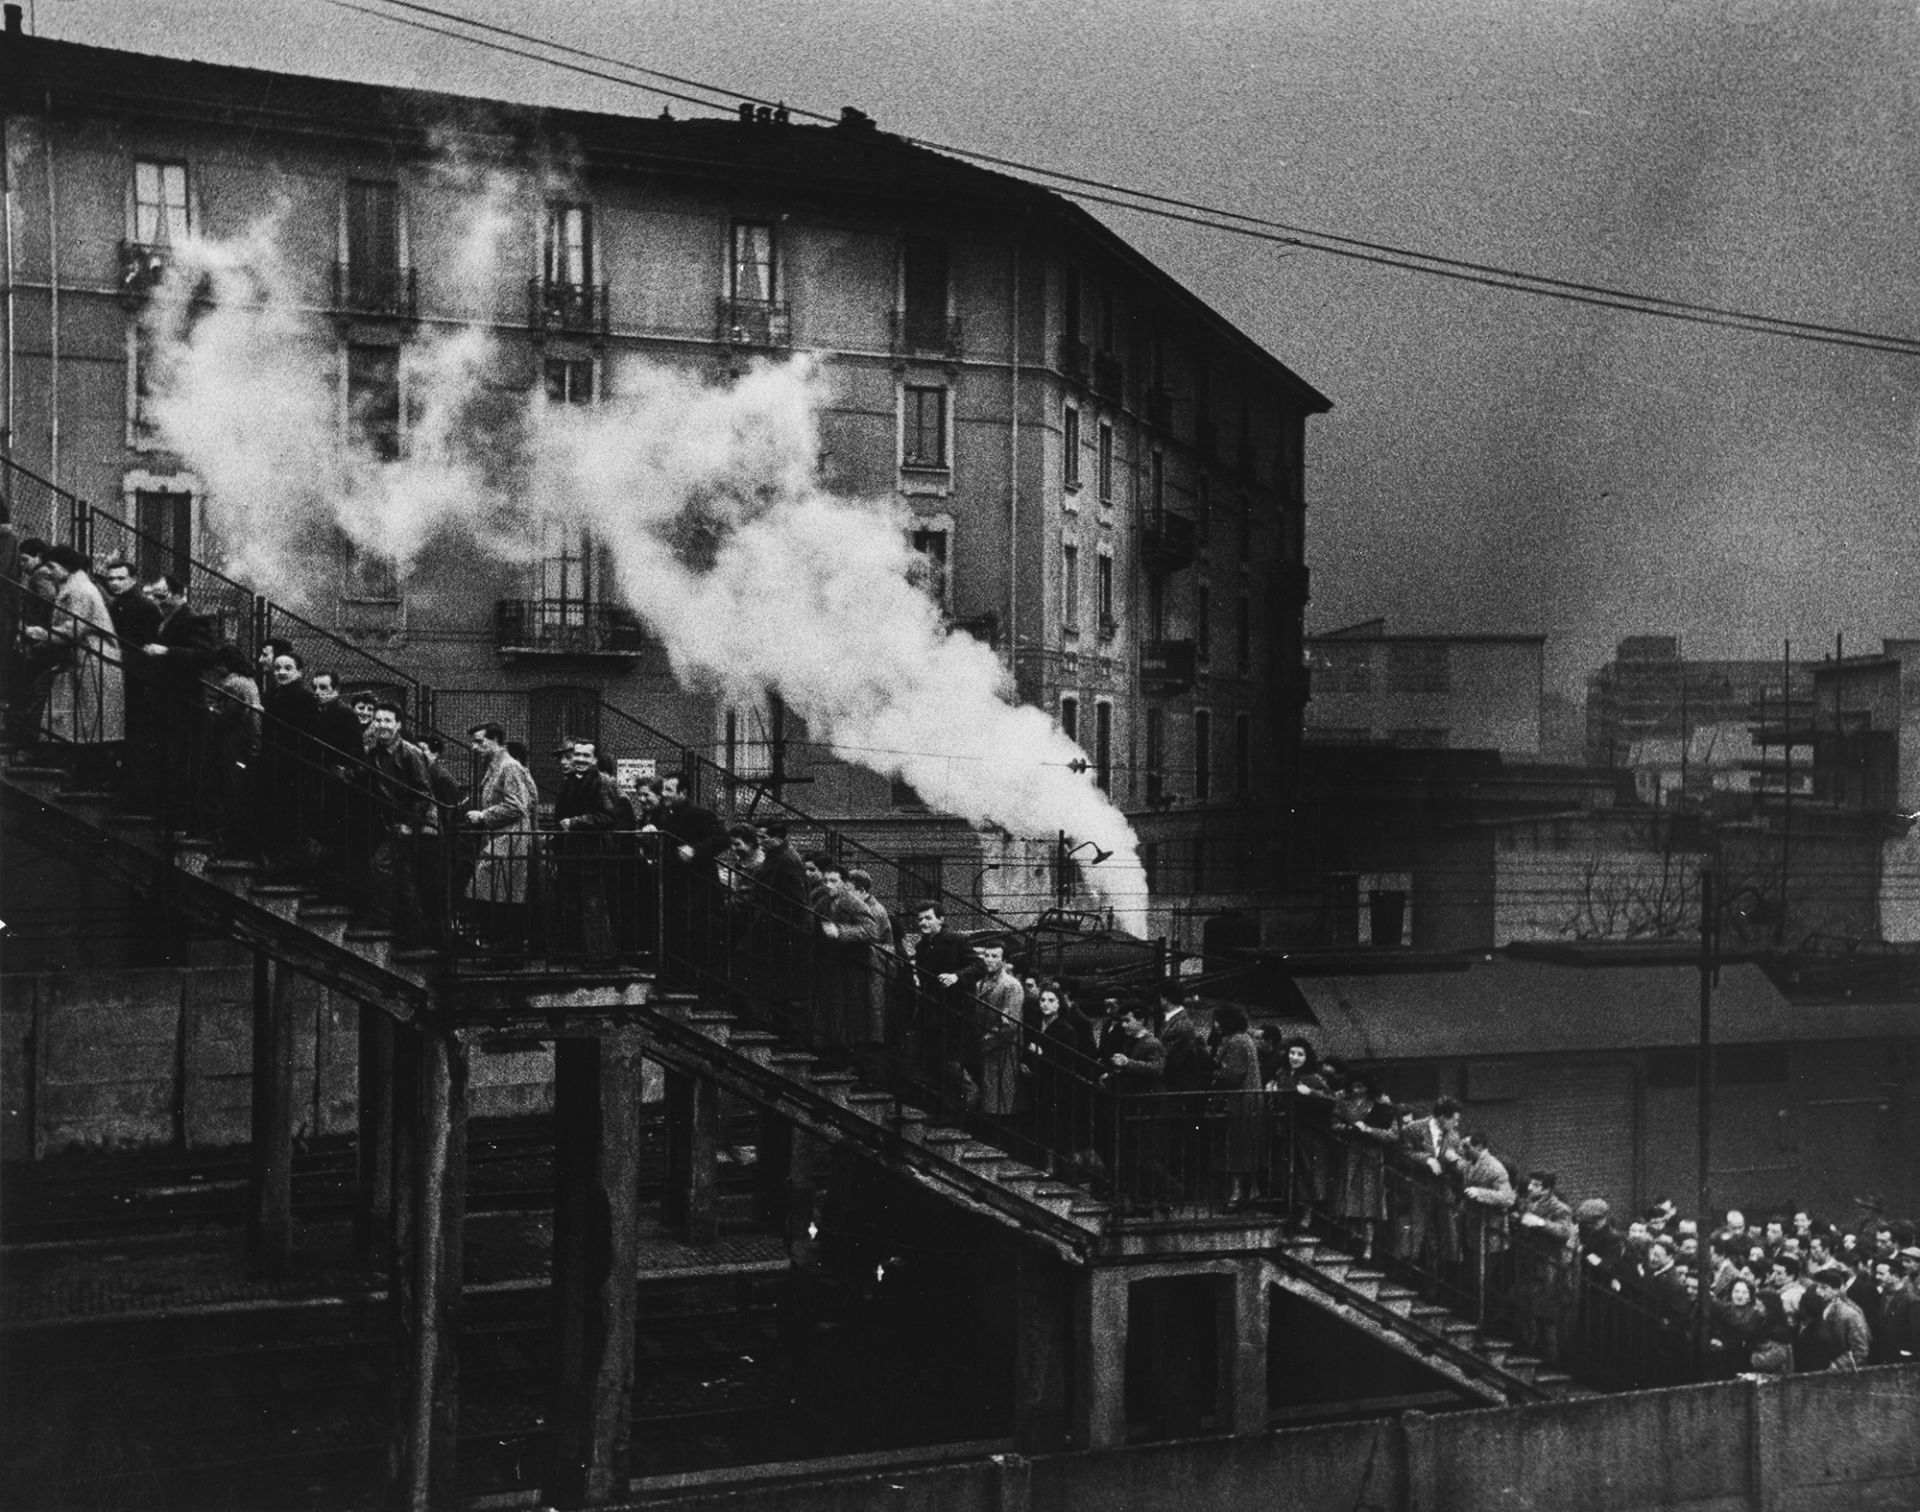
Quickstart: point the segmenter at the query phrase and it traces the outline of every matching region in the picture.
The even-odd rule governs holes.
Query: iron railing
[[[554,282],[536,277],[528,280],[528,325],[534,332],[545,333],[551,331],[586,335],[603,339],[609,334],[608,284]]]
[[[776,349],[789,347],[792,343],[791,306],[787,300],[767,300],[722,296],[716,300],[716,339],[731,346]]]

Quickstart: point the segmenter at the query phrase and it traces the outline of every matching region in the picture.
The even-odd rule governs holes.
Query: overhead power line
[[[1900,355],[1920,355],[1920,339],[1645,293],[1448,256],[1315,229],[924,138],[901,137],[915,146],[1038,180],[1065,197],[1272,243],[1503,291],[1760,334]],[[346,0],[326,0],[339,8],[727,114],[743,102],[762,107],[784,103],[581,48],[414,0],[375,0],[388,11]],[[827,123],[837,118],[803,106],[792,106],[789,114]],[[468,30],[457,30],[420,19],[427,15]]]

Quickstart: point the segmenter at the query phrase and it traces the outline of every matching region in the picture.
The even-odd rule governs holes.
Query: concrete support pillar
[[[272,961],[264,951],[256,950],[253,957],[250,1198],[249,1205],[249,1258],[254,1276],[281,1280],[290,1272],[293,1246],[292,1187],[293,1134],[295,1115],[293,1095],[293,1000],[297,978],[294,973]]]
[[[402,1026],[395,1029],[395,1132],[394,1249],[390,1292],[396,1365],[389,1428],[385,1512],[438,1512],[458,1506],[456,1450],[459,1405],[458,1320],[463,1261],[468,1093],[468,1051],[456,1030]]]
[[[1222,1278],[1218,1294],[1218,1424],[1227,1432],[1237,1435],[1260,1433],[1266,1428],[1268,1406],[1269,1297],[1265,1266],[1258,1257],[1242,1257],[1231,1275]]]
[[[394,1024],[388,1014],[363,1004],[358,1009],[357,1184],[354,1218],[355,1248],[361,1263],[374,1268],[387,1266],[391,1258],[392,1188],[394,1158]]]
[[[543,1491],[548,1503],[566,1509],[600,1506],[624,1499],[627,1479],[636,1315],[641,1077],[637,1038],[621,1037],[559,1039],[555,1057],[555,1198],[553,1267],[557,1367],[549,1419],[552,1435],[551,1475]]]
[[[717,1169],[720,1126],[718,1088],[709,1080],[669,1070],[666,1079],[666,1106],[668,1170],[664,1204],[666,1223],[692,1245],[712,1244],[718,1237]]]
[[[1071,1407],[1073,1447],[1096,1451],[1122,1447],[1126,1439],[1125,1385],[1129,1312],[1129,1285],[1125,1272],[1115,1268],[1090,1268],[1075,1279],[1074,1360]]]
[[[1070,1380],[1073,1362],[1072,1272],[1064,1263],[1037,1249],[1024,1247],[1014,1256],[1016,1320],[1014,1404],[1014,1441],[1020,1455],[1057,1451],[1066,1447],[1069,1437]]]
[[[1783,1389],[1778,1382],[1756,1381],[1748,1383],[1748,1408],[1749,1506],[1752,1512],[1775,1512],[1780,1504],[1784,1478],[1780,1466],[1785,1435],[1782,1422]]]
[[[795,1130],[789,1120],[767,1109],[758,1117],[753,1215],[756,1223],[788,1230],[793,1204],[795,1173]]]

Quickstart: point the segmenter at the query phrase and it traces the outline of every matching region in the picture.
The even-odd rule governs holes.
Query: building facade
[[[763,111],[692,120],[588,115],[144,56],[8,34],[4,59],[8,242],[4,449],[20,465],[128,518],[183,558],[223,559],[205,492],[147,415],[140,310],[185,237],[238,237],[271,206],[302,305],[330,323],[341,441],[397,457],[411,444],[400,351],[428,331],[482,325],[497,338],[492,386],[568,404],[598,404],[642,364],[665,363],[723,382],[758,358],[808,352],[824,363],[833,396],[821,417],[821,477],[835,491],[902,502],[932,590],[953,622],[995,645],[1022,700],[1046,708],[1087,751],[1088,777],[1177,846],[1206,822],[1258,835],[1246,879],[1272,863],[1297,762],[1301,718],[1305,425],[1326,399],[1082,210],[1040,189],[911,145],[850,110],[837,126],[802,125]],[[921,855],[943,883],[1026,913],[1055,900],[1051,836],[1014,837],[992,857],[898,782],[833,760],[776,701],[743,709],[678,683],[596,542],[577,533],[528,543],[526,565],[498,568],[428,551],[408,574],[342,545],[318,619],[438,688],[459,692],[462,714],[504,708],[538,751],[570,730],[592,698],[629,710],[747,777],[775,782],[809,813],[856,823],[867,842]],[[450,159],[513,181],[497,276],[477,285],[461,276],[472,194],[445,170]]]
[[[1382,619],[1308,637],[1307,650],[1314,695],[1306,717],[1306,738],[1322,744],[1382,743],[1421,749],[1479,749],[1499,751],[1506,759],[1538,760],[1542,757],[1545,698],[1545,636],[1425,635],[1389,634]]]

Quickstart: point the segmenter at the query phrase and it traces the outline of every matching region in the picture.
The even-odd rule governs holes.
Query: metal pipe
[[[1021,560],[1019,539],[1020,507],[1019,475],[1021,346],[1021,270],[1022,236],[1017,232],[1012,245],[1009,369],[1010,391],[1009,463],[1009,502],[1008,665],[1018,683],[1018,576]]]
[[[50,89],[45,94],[46,112],[43,143],[47,188],[47,209],[49,276],[49,470],[49,479],[57,488],[60,483],[60,331],[59,234],[57,222],[57,186],[53,141],[53,101]]]
[[[10,174],[7,169],[9,142],[5,119],[0,117],[0,219],[4,219],[5,265],[6,283],[4,305],[5,337],[5,356],[4,379],[6,394],[0,433],[0,452],[11,455],[15,439],[16,343],[14,198]]]
[[[1699,1039],[1696,1070],[1697,1092],[1697,1204],[1699,1244],[1696,1260],[1697,1292],[1694,1311],[1696,1367],[1705,1362],[1709,1335],[1711,1240],[1711,1181],[1710,1174],[1713,1079],[1711,1018],[1714,978],[1717,965],[1717,927],[1712,870],[1704,867],[1700,873],[1701,907],[1701,931],[1699,999]]]

